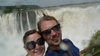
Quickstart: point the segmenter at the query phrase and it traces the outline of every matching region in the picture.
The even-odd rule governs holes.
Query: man
[[[24,47],[28,54],[27,56],[43,56],[45,49],[44,43],[44,39],[43,39],[38,31],[34,30],[30,30],[26,32],[23,38]]]
[[[62,36],[61,29],[59,22],[53,17],[52,16],[44,15],[44,17],[42,17],[38,23],[38,28],[46,42],[48,43],[48,48],[46,52],[45,56],[80,56],[79,53],[79,49],[75,46],[74,45],[69,39],[66,39],[62,40]],[[63,46],[67,46],[66,47],[65,50]],[[64,43],[66,45],[63,45]],[[63,44],[61,44],[62,42]]]

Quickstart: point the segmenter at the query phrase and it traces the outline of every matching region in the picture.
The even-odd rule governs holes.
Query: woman
[[[45,51],[44,40],[41,36],[39,32],[35,30],[30,30],[26,32],[23,38],[24,47],[28,54],[26,55],[31,56],[43,56],[43,55]]]

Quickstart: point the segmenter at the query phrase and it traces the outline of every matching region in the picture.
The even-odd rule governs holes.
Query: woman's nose
[[[40,47],[37,43],[36,46],[34,50],[35,52],[39,50]]]

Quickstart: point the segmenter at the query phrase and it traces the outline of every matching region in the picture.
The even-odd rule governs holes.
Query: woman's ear
[[[29,52],[26,46],[24,46],[24,49],[28,52]]]
[[[23,48],[26,49],[27,49],[25,45]]]

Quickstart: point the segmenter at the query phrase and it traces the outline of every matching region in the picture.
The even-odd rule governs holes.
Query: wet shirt
[[[79,53],[79,49],[68,39],[64,39],[61,41],[69,45],[70,45],[70,49],[68,50],[53,50],[48,48],[46,52],[45,56],[80,56]]]

